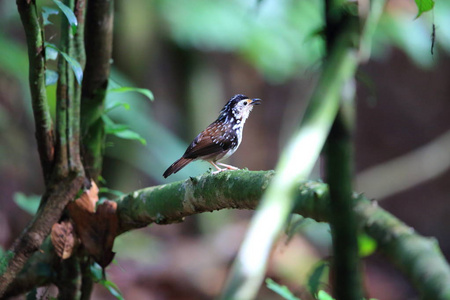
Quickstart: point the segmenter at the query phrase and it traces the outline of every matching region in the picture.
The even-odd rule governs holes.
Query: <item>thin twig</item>
[[[36,132],[35,134],[37,141],[39,154],[43,172],[45,183],[48,184],[50,178],[54,156],[54,142],[53,125],[47,100],[45,81],[45,52],[43,35],[38,16],[35,1],[17,0],[18,9],[25,32],[28,46],[29,68],[29,81]]]
[[[69,163],[71,171],[77,172],[83,169],[81,160],[80,149],[80,123],[81,87],[79,83],[75,80],[72,72],[71,71],[70,84],[69,83],[71,97],[69,99],[69,108],[67,116],[68,122],[68,141]],[[84,67],[85,57],[84,40],[85,0],[70,0],[69,3],[77,18],[78,23],[77,32],[73,37],[67,32],[69,37],[68,46],[68,51],[69,55],[77,60],[83,68]]]
[[[73,81],[73,75],[65,58],[61,55],[59,55],[58,64],[58,74],[59,74],[57,86],[56,126],[56,156],[55,167],[56,177],[63,178],[68,175],[69,171],[68,134],[68,115],[69,103],[73,101],[70,98],[74,96],[70,89],[71,83],[71,78]],[[69,31],[68,27],[69,25],[67,19],[63,17],[61,20],[61,31],[60,50],[68,54],[69,44]]]

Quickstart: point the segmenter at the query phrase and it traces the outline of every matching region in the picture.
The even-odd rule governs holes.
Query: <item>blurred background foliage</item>
[[[207,163],[195,162],[165,181],[162,172],[182,154],[194,136],[217,117],[218,112],[231,95],[242,93],[263,99],[263,105],[256,108],[246,126],[243,143],[231,159],[232,164],[254,170],[273,168],[284,141],[301,115],[323,57],[324,43],[321,36],[323,0],[206,1],[136,0],[115,2],[114,47],[110,88],[135,87],[151,89],[155,98],[154,102],[137,92],[108,92],[107,107],[119,106],[107,114],[114,122],[127,125],[145,140],[145,144],[112,136],[108,138],[103,176],[108,188],[125,192],[201,174],[209,168]],[[450,1],[437,0],[434,11],[415,19],[417,9],[413,0],[390,0],[374,37],[371,61],[359,70],[358,124],[356,134],[356,172],[361,173],[408,153],[428,143],[449,130],[450,92],[448,81],[450,66]],[[177,225],[155,226],[123,235],[116,240],[117,264],[108,268],[108,275],[121,289],[126,299],[209,299],[219,292],[231,262],[243,237],[251,212],[239,211],[222,211],[190,218]],[[27,55],[24,34],[14,1],[0,0],[0,195],[0,247],[7,248],[30,219],[26,196],[39,195],[44,191],[36,147],[27,78]],[[364,184],[358,184],[358,192],[370,191],[368,197],[383,197],[382,205],[423,234],[437,237],[446,256],[450,258],[450,240],[447,233],[450,213],[448,198],[450,192],[448,163],[429,155],[425,166],[440,165],[442,171],[420,180],[421,167],[414,170],[419,176],[418,184],[378,193],[376,189],[370,190],[372,177]],[[303,220],[295,226],[297,233],[281,239],[271,261],[268,276],[288,286],[298,296],[307,300],[307,280],[317,262],[329,255],[330,239],[328,225]],[[406,299],[414,296],[414,291],[397,270],[373,253],[374,246],[362,236],[362,248],[368,256],[365,260],[366,286],[371,296],[381,299]],[[59,14],[48,18],[54,25],[46,25],[46,40],[58,45]],[[390,177],[388,168],[381,178],[395,185],[398,180],[408,182],[408,173],[402,178]],[[432,22],[436,25],[436,54],[430,55]],[[98,286],[93,299],[108,299],[113,296]],[[263,287],[259,299],[280,299],[277,295]],[[55,107],[55,85],[48,85],[49,104]],[[55,7],[53,1],[38,1],[40,6]],[[320,178],[320,167],[312,178]],[[48,69],[56,68],[51,62]]]

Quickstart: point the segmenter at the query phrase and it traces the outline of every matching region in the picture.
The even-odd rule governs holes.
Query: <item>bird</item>
[[[200,159],[208,162],[212,164],[216,170],[213,174],[216,174],[225,170],[238,170],[238,168],[233,166],[217,162],[230,156],[237,150],[242,140],[242,133],[244,125],[248,117],[254,106],[261,104],[261,99],[257,98],[252,99],[242,94],[236,94],[230,99],[220,112],[218,118],[196,137],[187,148],[181,158],[177,160],[162,174],[165,179],[172,174],[176,173],[192,161]],[[218,165],[225,167],[222,170]]]

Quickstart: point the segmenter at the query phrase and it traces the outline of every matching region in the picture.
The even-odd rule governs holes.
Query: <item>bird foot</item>
[[[239,168],[229,165],[221,163],[217,163],[217,164],[211,161],[210,162],[216,169],[216,171],[212,171],[214,172],[210,173],[214,175],[227,170],[239,170]],[[226,168],[221,168],[216,165],[220,165],[224,167]]]
[[[229,170],[225,168],[223,169],[219,169],[221,168],[217,169],[217,170],[210,173],[213,175],[220,173],[224,171],[225,171]]]
[[[240,169],[234,166],[222,163],[217,163],[217,164],[226,168],[226,169],[233,170],[238,170]]]

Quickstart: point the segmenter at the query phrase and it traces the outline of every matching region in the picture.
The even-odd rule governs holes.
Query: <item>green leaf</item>
[[[93,263],[90,267],[90,274],[92,279],[96,282],[103,286],[116,298],[120,300],[124,300],[124,299],[118,287],[115,283],[108,280],[104,279],[104,271],[101,267],[101,266],[96,263]]]
[[[105,112],[104,112],[105,114],[118,107],[123,107],[127,110],[131,109],[130,108],[130,105],[128,103],[122,102],[116,102],[111,104],[107,103],[106,102]]]
[[[429,11],[433,9],[435,3],[434,0],[415,0],[418,10],[418,14],[417,14],[416,18],[420,17],[421,14],[425,12]]]
[[[128,130],[128,126],[124,124],[113,124],[113,126],[108,127],[107,125],[106,129],[106,133],[109,134],[115,135],[116,133],[121,132],[127,130]]]
[[[102,114],[102,118],[105,124],[105,130],[107,134],[111,134],[123,139],[137,140],[139,141],[144,145],[146,145],[146,140],[143,138],[137,133],[129,129],[127,125],[121,124],[116,124],[107,116]]]
[[[266,282],[267,287],[285,299],[290,300],[300,300],[300,298],[295,297],[292,293],[286,286],[282,285],[280,285],[271,279],[269,278],[267,278],[265,282]]]
[[[109,89],[108,92],[116,93],[129,92],[137,92],[142,94],[148,98],[152,101],[154,100],[154,97],[151,91],[147,89],[130,87],[119,87],[121,88],[117,88]]]
[[[44,26],[53,24],[50,20],[49,22],[49,17],[52,15],[56,15],[60,12],[59,11],[53,8],[48,7],[44,6],[42,8],[43,12],[42,13],[43,18],[43,22]]]
[[[358,240],[359,256],[361,257],[365,257],[369,256],[375,252],[377,248],[377,244],[375,240],[369,236],[365,234],[361,234],[359,235],[358,236]]]
[[[329,266],[327,261],[321,261],[316,264],[316,265],[311,275],[309,276],[307,285],[310,293],[315,296],[319,295],[318,294],[322,276],[324,272],[328,267]]]
[[[47,86],[55,84],[58,80],[59,74],[55,71],[46,69],[45,72],[45,85]]]
[[[102,176],[100,174],[97,178],[98,182],[102,184],[106,184],[107,182],[105,178]]]
[[[317,299],[320,300],[334,300],[334,298],[326,292],[322,290],[321,289],[318,293],[318,295]]]
[[[58,0],[53,0],[53,1],[65,15],[70,25],[72,30],[72,34],[74,35],[76,34],[78,22],[76,17],[72,10],[67,6],[60,1]]]
[[[143,138],[137,133],[131,130],[127,129],[128,130],[125,130],[114,133],[114,135],[120,138],[124,139],[137,140],[141,142],[141,144],[146,145],[146,140]]]
[[[32,215],[34,215],[37,211],[40,203],[41,197],[42,196],[37,195],[33,195],[27,196],[20,192],[16,192],[13,197],[15,202],[19,207]]]
[[[124,299],[120,290],[116,284],[115,283],[108,280],[101,280],[99,283],[109,290],[108,291],[115,297],[115,298],[120,300],[124,300]]]
[[[53,49],[60,53],[70,65],[74,73],[78,83],[79,84],[81,85],[83,76],[83,70],[81,66],[78,61],[66,53],[62,51],[53,44],[45,42],[46,50],[46,51],[49,49]]]
[[[116,124],[114,123],[110,125],[106,125],[105,128],[107,134],[113,134],[113,135],[119,132],[123,131],[128,130],[128,126],[124,124]]]
[[[99,193],[107,193],[115,195],[115,196],[120,197],[125,195],[126,194],[122,192],[117,190],[110,189],[106,187],[102,187],[100,188],[99,189]]]
[[[128,129],[128,126],[124,124],[117,124],[106,115],[102,115],[102,120],[104,121],[105,125],[105,130],[107,134],[114,134],[114,133]]]
[[[81,85],[83,76],[83,71],[81,66],[78,61],[64,52],[60,52],[69,64],[71,67],[74,73],[78,83],[79,84]]]

